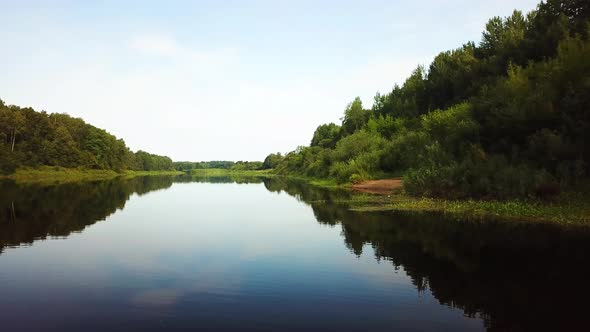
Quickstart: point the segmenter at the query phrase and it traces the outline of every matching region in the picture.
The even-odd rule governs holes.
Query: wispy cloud
[[[199,48],[183,43],[171,36],[160,33],[149,33],[136,36],[131,39],[129,43],[129,48],[139,56],[146,57],[166,58],[174,63],[183,65],[187,69],[199,70],[223,67],[230,65],[237,65],[239,58],[238,49],[225,47],[216,49],[206,48]]]
[[[167,36],[160,34],[147,34],[145,35],[137,36],[132,39],[129,44],[130,48],[146,55],[153,56],[175,57],[184,56],[187,51],[181,47],[176,40]]]

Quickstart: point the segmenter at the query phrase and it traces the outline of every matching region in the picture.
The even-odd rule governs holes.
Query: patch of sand
[[[380,180],[376,180],[366,181],[353,185],[352,188],[357,191],[367,193],[385,195],[390,194],[397,190],[401,189],[403,186],[403,181],[400,179],[384,179]]]

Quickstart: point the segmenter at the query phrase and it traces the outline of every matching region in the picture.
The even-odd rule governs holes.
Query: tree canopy
[[[9,174],[19,167],[55,166],[70,167],[79,167],[93,169],[108,169],[117,171],[130,170],[172,170],[172,161],[169,157],[160,156],[141,151],[134,153],[128,148],[123,140],[116,137],[103,130],[86,123],[81,119],[72,117],[66,114],[37,112],[30,108],[23,108],[12,105],[7,105],[0,99],[0,173]]]

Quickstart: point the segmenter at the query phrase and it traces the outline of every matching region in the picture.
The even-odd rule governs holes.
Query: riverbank
[[[562,194],[552,201],[544,201],[532,199],[510,200],[505,201],[465,199],[453,200],[410,196],[404,192],[401,178],[373,180],[352,184],[340,184],[332,179],[320,179],[307,177],[275,174],[272,170],[240,171],[235,171],[223,169],[198,169],[191,172],[192,176],[213,177],[280,177],[290,180],[301,181],[313,186],[336,190],[341,189],[349,190],[353,193],[348,200],[341,202],[349,205],[350,209],[357,211],[387,211],[419,213],[424,212],[434,212],[452,216],[461,219],[472,219],[483,220],[488,219],[527,222],[546,222],[567,225],[590,225],[590,195],[586,192],[570,192]]]
[[[508,201],[464,199],[453,200],[410,196],[403,191],[403,182],[400,178],[365,181],[355,184],[338,184],[328,179],[316,179],[286,176],[286,178],[293,178],[316,186],[334,189],[338,188],[351,190],[355,193],[347,200],[341,202],[349,205],[350,209],[357,211],[376,211],[409,212],[413,213],[432,212],[440,213],[461,219],[480,220],[491,219],[498,220],[528,222],[546,222],[564,225],[581,225],[590,226],[590,196],[587,191],[571,192],[563,193],[551,201],[545,201],[534,199],[506,200]]]
[[[37,168],[18,168],[14,174],[0,177],[0,179],[12,179],[18,182],[32,182],[37,183],[41,182],[45,183],[60,182],[92,181],[99,180],[106,180],[118,177],[123,177],[130,178],[138,176],[178,175],[184,174],[183,172],[175,171],[132,171],[116,172],[112,170],[104,170],[73,168],[68,168],[49,166],[45,166]]]
[[[393,179],[370,180],[358,183],[351,185],[352,189],[362,193],[374,194],[383,195],[388,195],[403,190],[403,180],[399,178]]]
[[[586,192],[570,192],[562,194],[550,202],[530,199],[502,201],[465,199],[466,200],[452,200],[410,196],[403,191],[403,181],[398,178],[367,181],[355,184],[339,184],[330,179],[319,179],[304,177],[278,175],[269,170],[194,169],[189,174],[196,177],[224,177],[241,178],[256,177],[260,178],[281,177],[291,180],[302,181],[311,185],[335,190],[340,189],[350,190],[353,194],[349,198],[340,202],[347,204],[352,211],[387,211],[419,213],[426,212],[436,212],[462,219],[475,219],[482,220],[489,219],[528,222],[547,222],[565,225],[590,225],[590,195]],[[55,183],[106,180],[118,177],[132,178],[139,176],[173,176],[187,173],[176,171],[133,171],[117,172],[110,170],[75,169],[45,166],[38,168],[20,168],[12,175],[0,177],[22,183]]]

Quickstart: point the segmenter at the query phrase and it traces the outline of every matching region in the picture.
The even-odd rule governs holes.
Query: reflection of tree
[[[271,191],[284,191],[311,206],[319,223],[331,225],[341,224],[344,241],[354,254],[360,255],[365,244],[372,246],[378,259],[391,261],[396,267],[402,266],[419,292],[428,289],[443,304],[462,309],[466,315],[484,317],[489,330],[573,330],[588,323],[586,299],[590,298],[590,287],[584,280],[589,275],[588,256],[590,252],[590,230],[586,228],[570,228],[556,225],[490,221],[464,221],[451,220],[441,215],[357,212],[349,210],[342,201],[349,193],[320,188],[273,178],[265,181],[265,186]]]
[[[66,236],[73,232],[78,232],[99,220],[103,220],[118,209],[122,209],[132,193],[136,193],[140,195],[151,191],[171,187],[174,178],[168,177],[155,177],[140,177],[126,180],[120,178],[108,181],[69,183],[54,185],[29,184],[19,185],[13,182],[0,182],[0,252],[6,247],[28,243],[51,236]]]
[[[252,176],[247,176],[236,174],[228,173],[228,175],[186,175],[180,176],[175,178],[175,182],[182,182],[189,183],[187,182],[210,183],[236,183],[241,184],[262,183],[263,181],[262,177]]]

